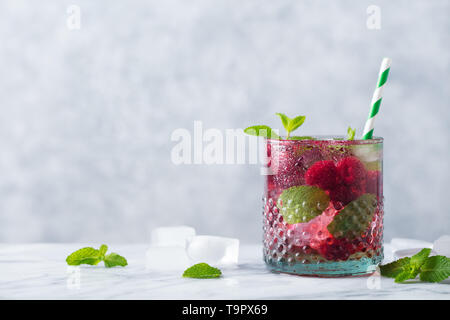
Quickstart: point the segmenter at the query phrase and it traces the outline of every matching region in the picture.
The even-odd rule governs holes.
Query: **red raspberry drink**
[[[383,258],[382,238],[383,234],[382,152],[383,138],[374,138],[370,140],[345,140],[341,138],[318,137],[307,140],[285,140],[267,139],[268,171],[265,194],[263,200],[264,259],[271,270],[295,274],[331,277],[372,274]]]

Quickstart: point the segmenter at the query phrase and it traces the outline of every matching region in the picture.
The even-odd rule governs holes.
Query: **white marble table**
[[[437,284],[422,283],[402,284],[395,284],[393,280],[377,276],[349,278],[328,279],[275,274],[267,271],[261,257],[261,249],[259,245],[241,245],[240,263],[236,268],[222,269],[223,277],[219,279],[198,280],[182,278],[179,272],[150,272],[145,269],[145,245],[110,245],[111,250],[126,256],[129,263],[128,267],[107,269],[102,266],[83,266],[78,269],[68,268],[65,262],[67,254],[85,245],[82,244],[27,244],[23,245],[3,244],[0,248],[0,299],[450,299],[450,280]],[[389,245],[386,249],[386,258],[390,260],[392,256]]]

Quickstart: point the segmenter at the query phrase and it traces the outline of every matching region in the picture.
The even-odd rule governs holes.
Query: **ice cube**
[[[238,263],[239,247],[239,240],[237,239],[214,236],[200,235],[191,238],[188,242],[186,252],[192,263],[197,263],[204,262],[213,265],[232,265]]]
[[[434,242],[433,247],[433,251],[434,251],[439,255],[443,255],[449,257],[450,257],[450,235],[445,235],[443,236],[442,236]]]
[[[391,244],[394,250],[410,249],[421,248],[432,248],[433,244],[429,242],[419,240],[403,238],[394,238],[391,240]]]
[[[159,227],[152,230],[151,235],[151,246],[179,246],[185,248],[188,239],[196,235],[196,233],[194,228],[187,226],[172,226],[168,227]]]
[[[185,248],[180,246],[152,246],[147,249],[146,254],[146,269],[154,271],[183,271],[190,266],[190,262],[186,252]]]

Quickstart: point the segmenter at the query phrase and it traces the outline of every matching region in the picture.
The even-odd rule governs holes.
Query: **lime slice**
[[[284,220],[289,224],[304,223],[309,221],[322,213],[329,205],[329,197],[327,193],[321,189],[315,186],[294,186],[283,191],[278,200],[277,205]]]
[[[329,232],[336,238],[344,237],[348,239],[353,239],[360,236],[369,226],[377,205],[377,197],[373,194],[368,193],[361,196],[344,207],[340,213],[334,217],[333,221],[328,226]]]

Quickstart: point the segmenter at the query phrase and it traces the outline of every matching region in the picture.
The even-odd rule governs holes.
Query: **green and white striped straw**
[[[382,62],[379,74],[377,87],[373,95],[371,104],[371,108],[368,119],[365,124],[362,140],[372,139],[374,128],[374,122],[379,110],[381,104],[382,98],[383,89],[388,77],[389,72],[391,63],[391,58],[384,58]]]

